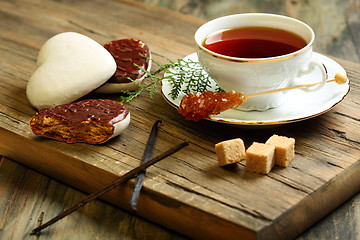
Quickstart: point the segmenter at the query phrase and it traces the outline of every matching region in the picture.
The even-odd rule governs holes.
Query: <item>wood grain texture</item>
[[[47,177],[22,165],[5,158],[0,158],[0,207],[0,232],[2,239],[35,239],[27,234],[37,225],[39,220],[49,219],[65,208],[75,203],[86,195],[84,193],[73,189],[53,179]],[[85,239],[165,239],[187,239],[169,230],[128,213],[103,201],[93,201],[77,212],[59,222],[41,235],[42,239]],[[359,207],[359,201],[354,196],[346,203],[299,237],[298,239],[357,239],[358,231],[356,219],[360,216]],[[350,207],[354,208],[354,211],[346,211],[346,216],[343,210]],[[328,229],[328,222],[334,223],[333,229]]]
[[[27,234],[42,221],[43,222],[52,217],[65,208],[75,203],[84,196],[84,194],[56,181],[27,168],[8,159],[3,158],[0,163],[0,175],[1,189],[0,202],[2,207],[0,211],[0,230],[1,239],[35,239],[38,237]],[[59,222],[47,231],[42,233],[40,239],[120,239],[183,239],[182,237],[159,226],[137,217],[134,217],[118,208],[100,201],[93,201],[67,218]]]
[[[27,1],[2,1],[0,19],[1,73],[0,122],[0,154],[5,156],[87,192],[92,192],[139,164],[151,125],[158,119],[163,119],[164,123],[161,128],[155,149],[155,155],[186,138],[191,141],[191,146],[149,169],[138,207],[139,215],[194,238],[230,239],[241,236],[245,239],[275,239],[295,237],[360,190],[358,176],[360,169],[359,134],[359,98],[360,81],[359,64],[338,60],[347,69],[351,82],[351,92],[341,104],[328,113],[313,119],[272,129],[258,130],[246,130],[204,121],[199,124],[185,121],[164,100],[159,92],[151,100],[144,95],[127,105],[132,113],[132,123],[125,133],[104,145],[66,144],[33,136],[28,127],[28,121],[34,111],[28,104],[25,94],[26,81],[34,70],[38,50],[47,39],[58,32],[76,31],[91,37],[101,43],[115,39],[131,37],[140,38],[149,45],[156,60],[163,62],[168,58],[173,59],[180,58],[194,51],[193,33],[203,20],[132,2],[95,1],[63,1],[59,2]],[[231,169],[217,167],[213,148],[215,143],[229,138],[242,137],[248,147],[253,141],[264,141],[274,133],[295,137],[297,142],[296,159],[288,169],[275,168],[268,176],[246,173],[242,163]],[[106,195],[104,199],[125,209],[133,186],[133,181]],[[41,211],[36,211],[37,215],[24,220],[23,234],[35,225]],[[59,237],[63,235],[64,230],[55,226],[44,234],[55,234]],[[15,217],[12,208],[6,208],[4,214],[9,219]],[[11,222],[1,221],[2,229],[14,228]],[[15,173],[17,165],[5,168],[12,168]],[[55,210],[51,211],[54,216],[59,212]],[[50,191],[55,191],[49,186],[45,186]],[[9,236],[16,233],[10,230]]]

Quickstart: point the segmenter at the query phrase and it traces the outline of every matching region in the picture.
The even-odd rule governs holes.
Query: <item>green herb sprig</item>
[[[152,73],[140,66],[135,64],[141,71],[145,72],[146,76],[144,79],[143,83],[136,82],[131,79],[130,80],[139,87],[136,91],[130,91],[126,90],[119,92],[122,94],[120,98],[122,102],[130,102],[141,94],[144,90],[148,90],[149,97],[152,98],[156,91],[157,83],[163,80],[167,80],[172,86],[171,90],[169,94],[172,99],[176,99],[181,94],[187,94],[191,92],[203,92],[212,88],[214,83],[207,73],[205,73],[200,63],[189,59],[178,59],[176,62],[168,59],[168,63],[162,64],[152,59],[148,59],[157,65],[158,69]],[[222,91],[218,85],[215,85],[215,91]]]

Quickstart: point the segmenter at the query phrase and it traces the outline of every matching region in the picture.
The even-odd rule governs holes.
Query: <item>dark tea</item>
[[[206,48],[216,53],[232,57],[247,58],[264,58],[285,55],[301,49],[307,45],[307,43],[303,38],[296,34],[283,30],[274,28],[262,27],[242,27],[223,31],[212,35],[204,40],[203,45]]]

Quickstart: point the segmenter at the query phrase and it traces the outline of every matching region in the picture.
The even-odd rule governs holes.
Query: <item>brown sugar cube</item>
[[[282,167],[287,167],[293,159],[295,155],[295,140],[296,139],[283,136],[273,135],[266,141],[266,145],[267,144],[275,146],[275,164]]]
[[[218,166],[222,166],[242,161],[246,158],[245,147],[242,139],[238,138],[230,140],[229,140],[218,143],[215,146],[215,151],[217,155],[218,159]]]
[[[275,148],[274,146],[261,143],[254,142],[246,151],[246,170],[252,172],[266,174],[268,174],[271,170],[275,163],[274,154],[275,156]]]

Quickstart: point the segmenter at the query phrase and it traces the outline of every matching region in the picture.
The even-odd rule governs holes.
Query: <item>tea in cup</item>
[[[306,24],[298,20],[285,16],[261,13],[246,13],[226,16],[209,21],[200,27],[195,34],[195,40],[197,44],[197,54],[200,62],[206,72],[226,91],[235,91],[250,94],[292,86],[296,84],[300,84],[298,80],[301,76],[310,72],[316,67],[321,71],[321,84],[313,90],[317,90],[325,84],[327,76],[325,66],[312,56],[312,45],[315,39],[314,31]],[[246,111],[254,110],[261,111],[280,106],[286,100],[283,91],[252,98],[237,108]],[[320,80],[314,78],[314,82]]]

